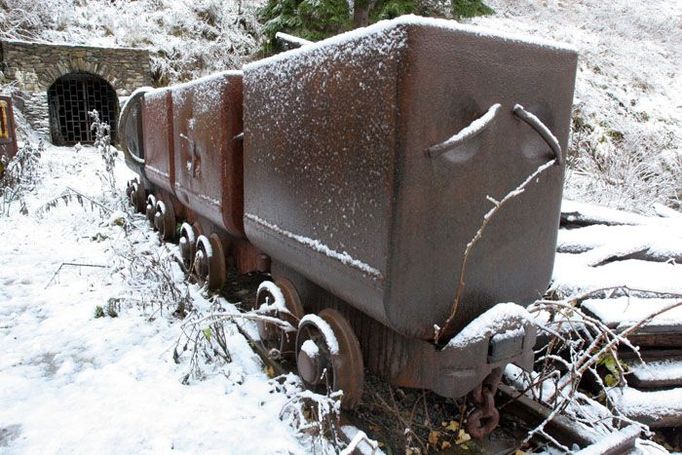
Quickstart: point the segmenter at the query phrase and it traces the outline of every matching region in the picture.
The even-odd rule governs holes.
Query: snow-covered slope
[[[86,1],[68,0],[6,0],[0,3],[0,30],[3,34],[24,39],[74,43],[102,46],[143,47],[152,50],[152,70],[159,83],[170,83],[192,79],[210,72],[237,68],[243,63],[243,59],[257,50],[259,26],[254,18],[254,11],[259,2],[252,2],[213,0],[90,0]]]
[[[569,155],[567,197],[643,212],[651,212],[651,201],[679,208],[682,195],[682,107],[682,2],[663,0],[636,1],[620,0],[605,2],[597,0],[486,0],[497,11],[491,16],[473,18],[470,22],[503,31],[521,32],[568,43],[580,50],[580,60],[577,84],[572,146]],[[71,0],[6,0],[0,4],[0,29],[4,34],[23,38],[105,45],[147,47],[152,50],[155,76],[163,83],[187,80],[213,71],[238,67],[253,56],[258,48],[259,26],[254,18],[256,9],[263,1],[219,0],[90,0],[86,2]]]

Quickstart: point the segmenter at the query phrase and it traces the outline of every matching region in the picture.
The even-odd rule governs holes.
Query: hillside
[[[682,58],[682,3],[653,0],[646,2],[585,0],[573,2],[526,0],[489,0],[496,14],[468,21],[489,28],[541,36],[572,44],[581,54],[576,91],[572,146],[570,150],[566,195],[570,198],[648,213],[654,201],[679,209],[682,184],[682,80],[678,65]],[[81,0],[5,0],[0,3],[0,22],[3,35],[26,39],[151,48],[153,52],[152,70],[158,84],[167,84],[194,78],[213,71],[238,67],[246,60],[258,57],[260,26],[254,17],[258,2],[207,0],[141,0],[137,1]]]

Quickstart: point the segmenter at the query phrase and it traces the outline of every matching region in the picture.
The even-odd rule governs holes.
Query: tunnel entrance
[[[111,127],[111,134],[112,144],[116,139],[116,125],[119,107],[118,99],[115,91],[107,81],[95,75],[87,73],[71,73],[57,79],[48,90],[48,99],[52,142],[56,145],[73,145],[77,143],[93,143],[95,139],[95,134],[90,127],[92,121],[88,113],[93,110],[97,110],[102,121],[108,123]]]

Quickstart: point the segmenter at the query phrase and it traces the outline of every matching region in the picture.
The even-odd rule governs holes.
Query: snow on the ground
[[[622,388],[613,388],[608,391],[609,397],[623,414],[628,417],[652,427],[663,427],[678,426],[682,424],[682,389],[676,388],[668,390],[645,391],[641,391],[631,387],[626,387]]]
[[[124,305],[118,317],[94,318],[96,305],[106,306],[108,299],[129,294],[125,281],[109,267],[115,262],[115,247],[122,239],[123,229],[80,207],[74,201],[67,207],[61,204],[42,217],[16,215],[0,219],[0,437],[0,453],[304,453],[310,451],[310,441],[299,438],[279,413],[289,398],[285,393],[276,391],[243,337],[236,331],[228,337],[233,362],[203,380],[184,385],[180,381],[187,369],[187,359],[182,357],[177,365],[173,359],[173,348],[180,332],[179,322],[171,316],[155,314],[134,304]],[[102,190],[95,171],[103,166],[95,149],[52,148],[42,155],[43,181],[28,198],[32,215],[38,207],[69,185],[91,196]],[[64,267],[55,278],[54,273],[64,261],[108,266],[104,267]],[[137,245],[153,244],[153,235],[140,235]],[[192,290],[196,305],[206,305],[196,288]],[[129,175],[119,161],[120,182]]]
[[[679,381],[682,376],[682,361],[677,359],[664,359],[643,363],[639,362],[629,366],[629,371],[632,375],[637,377],[639,381],[646,382],[666,382],[671,383]]]
[[[674,216],[664,217],[642,217],[638,215],[565,201],[561,210],[566,214],[575,211],[591,215],[591,219],[601,219],[603,223],[627,223],[614,225],[598,224],[570,229],[561,229],[559,232],[552,287],[564,295],[607,287],[626,286],[636,289],[669,294],[682,294],[682,264],[677,263],[682,256],[682,218]]]
[[[631,326],[642,320],[664,310],[664,312],[656,316],[649,322],[643,326],[649,329],[656,327],[669,327],[682,325],[682,306],[676,306],[682,303],[682,299],[668,298],[670,299],[652,298],[646,299],[626,296],[610,299],[589,299],[582,302],[582,307],[597,317],[607,326],[621,330]],[[665,308],[671,308],[665,312]]]

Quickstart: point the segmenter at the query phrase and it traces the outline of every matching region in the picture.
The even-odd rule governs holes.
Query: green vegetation
[[[271,0],[259,11],[258,18],[263,25],[263,31],[266,38],[265,51],[269,53],[278,50],[274,39],[276,32],[285,32],[312,41],[317,41],[357,27],[364,26],[381,20],[394,18],[406,14],[416,14],[424,16],[453,18],[458,19],[494,13],[492,9],[479,0],[355,0],[352,15],[347,0]]]
[[[451,10],[453,17],[459,19],[464,18],[468,18],[483,15],[488,15],[494,13],[493,9],[486,5],[480,0],[452,0]]]

